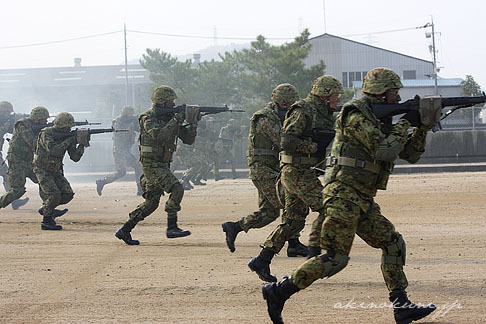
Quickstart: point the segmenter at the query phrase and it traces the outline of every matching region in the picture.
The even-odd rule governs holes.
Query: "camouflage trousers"
[[[315,212],[323,213],[322,185],[318,177],[317,173],[309,168],[287,164],[282,167],[280,179],[285,192],[285,206],[282,218],[283,222],[267,237],[264,246],[277,253],[281,250],[287,240],[293,237],[302,231],[305,225],[305,221],[310,209]],[[313,229],[316,228],[315,232],[311,232],[311,238],[319,237],[320,229],[313,225]],[[316,239],[309,241],[309,245],[316,246]]]
[[[68,203],[73,199],[74,193],[68,181],[64,176],[62,169],[58,171],[50,171],[39,168],[34,168],[34,172],[39,184],[40,190],[40,196],[43,201],[42,209],[45,216],[51,216],[53,211],[57,206]]]
[[[263,163],[256,162],[250,165],[250,170],[249,175],[258,192],[258,204],[259,210],[239,220],[240,227],[246,232],[253,228],[261,228],[276,220],[280,215],[280,211],[283,207],[278,196],[276,185],[279,174],[278,171],[278,167],[272,167]]]
[[[1,176],[3,180],[3,185],[6,193],[7,192],[9,191],[11,187],[9,186],[8,179],[8,167],[5,161],[0,157],[0,176]]]
[[[370,246],[384,251],[398,240],[400,234],[396,232],[393,224],[381,214],[379,205],[374,202],[368,203],[369,209],[365,212],[357,205],[348,200],[341,198],[325,196],[325,219],[322,226],[320,241],[322,248],[327,251],[331,250],[343,255],[349,255],[355,235],[356,234]],[[310,285],[316,280],[322,277],[323,273],[328,270],[320,257],[314,257],[305,262],[292,273],[293,282],[302,290]],[[382,258],[381,269],[385,282],[389,291],[404,289],[408,286],[407,279],[403,270],[403,265],[385,263]]]
[[[22,160],[13,159],[9,159],[8,178],[10,188],[0,199],[0,208],[3,208],[7,206],[12,202],[22,197],[26,191],[25,185],[26,183],[26,178],[31,179],[34,183],[38,183],[37,178],[33,171],[33,167],[31,162]]]
[[[140,190],[140,178],[142,173],[139,161],[131,152],[127,151],[114,151],[113,155],[116,167],[116,172],[111,174],[107,175],[104,180],[106,184],[111,183],[121,178],[126,175],[126,170],[127,166],[128,166],[134,169],[137,186]]]
[[[170,170],[170,163],[157,161],[150,159],[141,159],[142,172],[141,183],[144,201],[136,207],[136,209],[129,213],[129,219],[137,223],[141,221],[154,212],[159,206],[160,199],[164,192],[169,193],[169,197],[165,204],[165,211],[167,212],[168,218],[177,218],[177,212],[181,210],[181,203],[184,192],[182,185]]]
[[[182,179],[188,181],[195,180],[200,173],[207,167],[208,163],[205,155],[203,151],[198,150],[194,150],[189,157],[186,157],[184,163],[186,164],[187,170],[183,173]]]

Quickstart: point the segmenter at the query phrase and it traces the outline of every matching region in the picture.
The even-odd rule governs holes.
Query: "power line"
[[[363,36],[377,34],[381,34],[399,32],[403,31],[419,29],[429,27],[429,24],[425,24],[427,25],[416,27],[407,28],[390,30],[384,31],[372,32],[356,34],[341,35],[344,37],[359,36]]]
[[[126,30],[129,32],[144,34],[173,37],[189,38],[198,39],[212,39],[216,38],[213,36],[200,36],[192,35],[174,34],[160,33],[150,32],[131,30]],[[227,40],[253,40],[257,39],[255,37],[251,38],[247,37],[216,37],[218,39]],[[293,38],[264,38],[267,40],[291,40],[295,38]]]
[[[122,32],[124,30],[117,30],[119,31],[108,32],[106,33],[80,37],[68,39],[53,41],[38,43],[29,44],[17,45],[0,47],[0,49],[8,49],[17,48],[28,47],[45,45],[58,43],[67,42],[85,39],[92,38],[109,35]]]

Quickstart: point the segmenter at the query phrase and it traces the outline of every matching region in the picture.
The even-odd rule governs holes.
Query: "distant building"
[[[71,67],[31,68],[19,69],[8,69],[0,70],[0,100],[7,100],[13,103],[15,111],[27,112],[37,105],[44,105],[53,113],[63,111],[77,112],[82,111],[91,111],[97,107],[101,107],[112,110],[112,107],[106,107],[111,100],[115,111],[103,112],[103,115],[117,115],[121,105],[125,104],[126,98],[128,104],[136,106],[140,105],[144,108],[150,106],[150,97],[146,89],[151,85],[148,71],[144,69],[138,64],[128,64],[128,91],[126,91],[125,65],[95,66],[82,66],[80,58],[75,58],[75,64]]]

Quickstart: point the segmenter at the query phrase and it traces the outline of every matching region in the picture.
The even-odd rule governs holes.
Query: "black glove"
[[[420,114],[418,110],[411,110],[405,114],[402,118],[403,119],[408,120],[411,124],[413,126],[418,127],[421,125]]]

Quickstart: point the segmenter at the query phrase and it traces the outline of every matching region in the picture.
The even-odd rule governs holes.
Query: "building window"
[[[362,80],[361,76],[361,72],[355,72],[355,81],[360,81]]]
[[[416,70],[404,70],[403,73],[403,79],[406,80],[411,80],[416,79]]]
[[[342,80],[343,86],[344,88],[348,88],[348,74],[347,72],[343,72],[342,75]]]
[[[350,72],[349,75],[349,86],[352,87],[353,87],[353,81],[355,81],[355,74],[354,72]]]
[[[367,71],[363,71],[365,72],[362,72],[362,79],[364,80],[365,77],[367,73]]]

